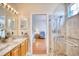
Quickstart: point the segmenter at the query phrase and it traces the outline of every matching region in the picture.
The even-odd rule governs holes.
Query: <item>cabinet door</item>
[[[26,54],[26,41],[24,41],[21,45],[21,56],[27,55]]]
[[[28,40],[26,40],[26,55],[28,51]]]
[[[10,52],[8,52],[8,53],[3,56],[10,56]]]
[[[11,51],[11,56],[19,56],[19,50],[20,48],[18,46]]]

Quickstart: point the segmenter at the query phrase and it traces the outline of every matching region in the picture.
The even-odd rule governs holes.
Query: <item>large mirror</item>
[[[0,6],[0,38],[5,38],[5,9],[4,8]]]
[[[2,39],[8,37],[9,38],[11,36],[17,35],[17,30],[18,32],[17,27],[16,21],[17,22],[16,20],[17,18],[17,14],[15,14],[13,10],[12,12],[10,8],[9,10],[6,6],[3,5],[0,5],[0,39]]]
[[[16,28],[16,25],[15,27],[16,23],[14,22],[16,22],[14,18],[9,18],[8,21],[8,29],[13,30],[17,29]]]
[[[16,28],[15,24],[16,26],[16,22],[15,15],[8,11],[7,12],[7,18],[6,16],[7,20],[7,28],[10,30],[15,30]]]
[[[8,10],[6,10],[6,26],[7,24],[6,30],[8,34],[9,32],[10,36],[18,35],[16,34],[17,32],[17,30],[16,27],[17,29],[16,24],[17,26],[16,21],[16,16],[17,18],[16,14],[15,14]]]

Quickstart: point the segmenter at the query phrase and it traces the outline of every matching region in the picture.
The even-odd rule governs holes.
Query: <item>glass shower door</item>
[[[65,55],[65,47],[66,49],[65,44],[65,26],[64,21],[65,23],[63,16],[52,16],[52,15],[48,18],[50,19],[49,24],[49,28],[50,32],[49,33],[51,37],[50,38],[50,45],[49,43],[50,47],[50,54],[53,55]]]

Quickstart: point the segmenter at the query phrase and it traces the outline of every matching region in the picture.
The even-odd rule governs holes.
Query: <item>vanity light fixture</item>
[[[0,3],[0,7],[1,5],[2,7],[7,9],[14,14],[18,14],[19,12],[16,11],[16,10],[6,3]]]
[[[15,14],[15,10],[13,10],[13,14]]]
[[[16,13],[16,10],[14,10],[14,13]]]
[[[19,14],[19,12],[16,12],[16,14]]]
[[[4,3],[0,3],[0,4],[4,9]]]
[[[10,11],[13,13],[14,13],[14,9],[12,7]]]
[[[7,5],[7,6],[8,11],[11,7],[10,5]]]
[[[5,3],[3,4],[4,8],[7,6],[7,3]]]

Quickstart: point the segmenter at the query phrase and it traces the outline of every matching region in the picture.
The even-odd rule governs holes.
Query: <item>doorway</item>
[[[48,29],[47,20],[48,22],[47,18],[47,14],[32,14],[32,23],[31,21],[32,25],[32,31],[31,35],[32,33],[31,44],[31,49],[32,55],[47,55],[48,53],[48,30],[47,32]]]

